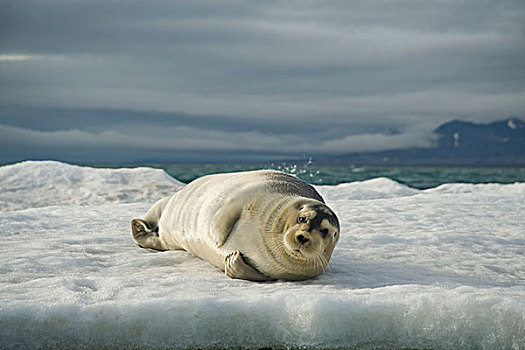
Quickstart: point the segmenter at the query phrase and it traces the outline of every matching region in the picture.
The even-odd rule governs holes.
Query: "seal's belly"
[[[159,223],[159,235],[170,249],[183,249],[203,259],[211,262],[219,268],[224,269],[224,259],[228,253],[227,249],[218,247],[216,233],[213,229],[212,222],[217,212],[229,201],[250,192],[254,188],[259,186],[256,178],[250,177],[233,178],[229,176],[214,175],[213,177],[204,177],[196,180],[172,196],[163,211]]]

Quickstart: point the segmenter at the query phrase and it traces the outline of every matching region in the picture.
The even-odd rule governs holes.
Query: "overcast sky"
[[[327,1],[113,1],[109,0],[61,1],[0,1],[0,162],[47,158],[72,161],[201,160],[234,157],[321,156],[344,153],[433,146],[433,129],[452,118],[484,123],[525,115],[525,1],[485,0]]]

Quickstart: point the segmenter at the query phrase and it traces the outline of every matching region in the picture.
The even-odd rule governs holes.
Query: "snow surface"
[[[229,279],[217,268],[182,251],[153,253],[136,247],[130,237],[130,220],[143,215],[155,200],[179,184],[161,171],[152,169],[116,170],[78,167],[56,162],[26,162],[0,168],[1,235],[0,260],[0,348],[255,348],[259,347],[360,348],[525,349],[525,184],[499,185],[449,184],[423,191],[412,189],[385,178],[335,186],[318,186],[319,191],[338,215],[342,225],[341,239],[334,253],[331,270],[314,279],[301,282],[278,282],[258,283]]]
[[[40,207],[52,205],[97,205],[114,202],[116,203],[153,202],[162,197],[169,195],[185,184],[172,178],[161,169],[144,168],[124,169],[100,169],[76,166],[53,161],[27,161],[7,166],[0,167],[0,210],[17,210],[32,207]]]

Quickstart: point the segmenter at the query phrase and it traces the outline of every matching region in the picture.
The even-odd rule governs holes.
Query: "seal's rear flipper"
[[[132,233],[132,237],[136,244],[143,248],[147,248],[157,250],[167,250],[161,240],[158,233],[158,227],[151,228],[146,221],[139,219],[133,219],[131,223]]]

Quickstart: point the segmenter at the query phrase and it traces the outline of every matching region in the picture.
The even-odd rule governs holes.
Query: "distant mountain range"
[[[525,122],[516,118],[512,118],[502,121],[495,122],[488,124],[479,124],[456,120],[443,124],[433,131],[437,137],[437,145],[433,148],[418,148],[377,152],[358,153],[348,154],[334,158],[329,162],[333,163],[363,165],[416,165],[457,166],[461,165],[470,166],[525,166]]]

